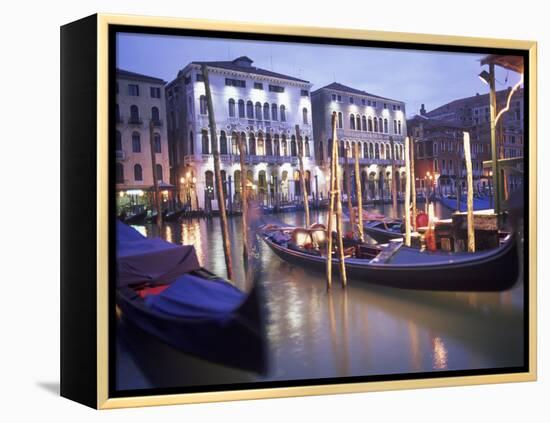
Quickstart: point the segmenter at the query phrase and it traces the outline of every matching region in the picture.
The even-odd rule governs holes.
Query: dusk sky
[[[412,117],[424,102],[427,111],[458,98],[487,93],[489,88],[477,76],[482,70],[479,61],[485,55],[477,54],[432,52],[375,48],[335,46],[289,43],[157,35],[119,34],[117,41],[117,67],[127,70],[160,78],[168,82],[175,78],[178,71],[193,61],[227,61],[244,55],[252,58],[254,66],[304,79],[313,83],[312,91],[335,81],[377,95],[406,102],[407,117]],[[519,80],[519,74],[496,67],[497,90],[513,85]]]

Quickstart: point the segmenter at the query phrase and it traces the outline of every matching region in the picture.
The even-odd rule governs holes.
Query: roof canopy
[[[523,57],[519,56],[505,55],[495,55],[487,55],[485,58],[481,60],[481,65],[492,64],[499,66],[512,71],[520,73],[524,73],[524,62]]]

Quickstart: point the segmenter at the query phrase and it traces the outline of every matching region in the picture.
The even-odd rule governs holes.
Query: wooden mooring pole
[[[346,288],[347,281],[344,257],[342,230],[342,211],[340,183],[339,175],[338,150],[338,144],[336,127],[337,119],[337,115],[334,111],[332,118],[332,148],[330,174],[329,191],[330,200],[327,233],[327,290],[331,289],[332,275],[332,231],[334,212],[336,215],[336,221],[337,243],[341,283],[343,288]],[[336,205],[336,212],[333,211]]]
[[[359,158],[359,143],[354,144],[355,173],[356,196],[357,198],[357,222],[358,236],[361,242],[364,242],[363,221],[362,195],[362,188],[360,175]],[[353,221],[352,224],[356,224]]]
[[[470,136],[468,132],[463,132],[464,154],[466,167],[467,185],[467,230],[468,252],[475,252],[475,237],[474,224],[473,201],[473,181],[471,157],[470,142]]]
[[[346,142],[344,150],[344,159],[345,179],[347,198],[347,203],[348,205],[350,222],[352,226],[352,228],[355,223],[355,214],[353,208],[352,199],[351,192],[352,194],[351,187],[351,173],[348,161],[348,156],[350,152],[350,148]],[[338,162],[337,165],[338,167]]]
[[[405,160],[406,174],[405,197],[405,245],[410,247],[411,243],[411,212],[410,208],[411,184],[411,166],[410,162],[409,141],[409,137],[405,137]]]
[[[247,192],[246,181],[245,156],[245,149],[244,140],[242,139],[240,134],[236,134],[239,151],[240,164],[241,172],[240,178],[241,192],[241,210],[242,216],[243,238],[243,257],[246,264],[248,257],[248,239],[247,235],[248,229],[247,217],[248,211],[247,212],[248,206]]]
[[[310,225],[310,219],[308,197],[308,193],[306,188],[304,168],[303,161],[304,148],[303,144],[303,140],[300,134],[299,124],[295,126],[296,133],[296,137],[298,144],[298,150],[300,173],[300,178],[305,214],[305,225],[308,229]]]
[[[204,81],[209,123],[211,138],[212,150],[214,161],[214,168],[217,196],[221,222],[224,253],[228,279],[233,280],[233,274],[231,252],[231,248],[229,239],[227,213],[224,195],[223,184],[220,167],[220,158],[218,146],[216,125],[212,98],[209,80],[208,68],[206,64],[202,64],[202,72]]]
[[[410,137],[409,139],[410,157],[410,171],[411,179],[412,187],[411,185],[412,205],[412,220],[413,230],[416,231],[417,227],[416,228],[417,206],[416,201],[417,197],[416,190],[415,165],[415,153],[414,138]]]
[[[150,146],[152,169],[153,184],[154,194],[154,200],[156,211],[157,211],[156,222],[159,227],[162,226],[163,222],[161,206],[160,195],[158,183],[158,179],[156,161],[156,154],[154,138],[154,129],[153,120],[151,119],[149,123],[149,130]]]
[[[397,203],[397,185],[398,181],[396,177],[395,166],[395,148],[394,144],[393,137],[390,137],[391,159],[391,171],[392,175],[391,180],[392,207],[394,212],[394,216],[398,218],[400,217],[398,212]]]

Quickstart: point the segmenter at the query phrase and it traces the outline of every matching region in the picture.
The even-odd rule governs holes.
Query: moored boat
[[[472,253],[430,252],[404,246],[401,241],[380,245],[367,244],[345,239],[344,243],[346,272],[350,278],[370,283],[400,288],[413,289],[455,291],[498,291],[508,289],[516,283],[519,272],[519,266],[516,239],[512,232],[503,237],[498,248]],[[325,272],[327,258],[325,248],[326,229],[320,227],[307,229],[275,224],[267,224],[260,228],[259,233],[262,239],[277,256],[288,262],[321,272]],[[332,253],[333,270],[337,272],[339,259]]]
[[[260,308],[258,288],[255,284],[248,293],[243,292],[227,281],[200,266],[193,246],[175,245],[159,238],[147,239],[132,228],[117,221],[116,244],[117,259],[116,302],[123,317],[149,334],[182,351],[222,365],[260,373],[265,370],[266,364],[263,318]]]

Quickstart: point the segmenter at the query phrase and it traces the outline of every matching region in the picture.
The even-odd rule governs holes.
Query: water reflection
[[[156,343],[145,336],[130,347],[120,348],[119,364],[118,388],[123,389],[220,383],[220,374],[224,374],[223,383],[250,381],[324,378],[351,376],[519,366],[523,364],[523,283],[521,278],[512,290],[502,293],[418,292],[369,285],[366,281],[349,281],[347,290],[342,290],[336,283],[330,294],[326,293],[324,275],[311,272],[304,268],[291,265],[277,258],[264,243],[255,245],[259,264],[260,279],[265,291],[265,305],[268,311],[267,334],[269,346],[269,372],[262,376],[231,372],[210,372],[213,376],[186,376],[186,367],[196,365],[196,360],[177,353],[164,361],[163,366],[182,370],[171,374],[168,382],[147,370],[135,349],[147,349],[148,356],[155,355]],[[159,234],[154,224],[137,228],[149,236],[161,236],[173,242],[194,245],[201,264],[221,276],[226,275],[220,224],[218,219],[208,220],[191,220],[180,223],[167,223]],[[234,282],[240,289],[247,289],[242,256],[242,228],[240,218],[230,218],[229,234],[231,242],[235,277]],[[276,216],[289,224],[303,224],[303,216],[299,213]],[[312,221],[323,221],[325,214],[312,211]],[[389,214],[388,206],[380,206],[373,211]],[[437,211],[442,218],[451,214],[445,208]],[[162,346],[163,355],[168,347]]]

